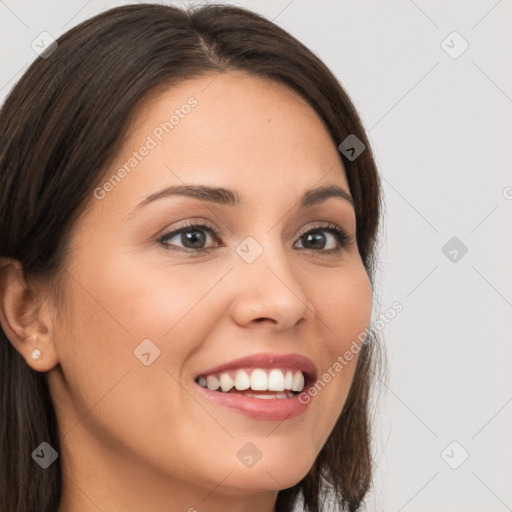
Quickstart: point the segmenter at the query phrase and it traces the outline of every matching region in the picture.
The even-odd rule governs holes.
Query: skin
[[[193,379],[207,368],[256,352],[298,353],[312,359],[320,377],[370,323],[372,290],[355,242],[355,213],[349,202],[337,197],[302,211],[296,207],[302,192],[318,186],[334,184],[350,192],[339,153],[318,115],[301,97],[285,86],[238,72],[191,79],[148,98],[140,107],[123,146],[106,175],[107,179],[143,144],[151,131],[193,95],[199,103],[129,174],[100,200],[93,197],[72,230],[72,251],[60,276],[64,296],[57,295],[50,284],[27,282],[14,262],[3,275],[9,284],[2,294],[2,327],[32,369],[46,373],[57,414],[62,441],[63,499],[58,512],[137,511],[273,511],[278,490],[293,486],[307,474],[341,412],[353,378],[357,356],[312,399],[305,414],[280,422],[256,420],[217,405],[202,395]],[[169,197],[152,202],[128,217],[139,201],[169,185],[200,184],[236,189],[248,202],[235,208],[186,197]],[[206,220],[220,232],[220,240],[203,230],[210,253],[188,253],[179,234],[164,244],[158,238],[189,220]],[[252,264],[246,263],[234,249],[247,236],[254,238],[264,251]],[[134,355],[133,350],[148,337],[160,349],[160,356],[146,367]],[[263,453],[259,462],[247,469],[237,457],[237,452],[249,441]],[[328,254],[328,249],[340,247],[336,237],[321,229],[330,221],[345,230],[350,240],[348,247]],[[314,229],[325,235],[325,247],[306,249],[299,235]],[[36,344],[44,356],[37,362],[29,357]]]

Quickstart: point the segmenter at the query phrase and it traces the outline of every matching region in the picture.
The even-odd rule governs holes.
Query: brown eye
[[[322,252],[338,252],[349,245],[349,238],[345,231],[334,225],[330,225],[326,227],[317,227],[303,234],[299,239],[302,244],[302,248]],[[325,248],[329,243],[329,237],[324,234],[327,233],[336,241],[330,244],[332,246]],[[337,241],[338,246],[335,245]]]
[[[218,240],[219,236],[216,230],[213,228],[204,224],[193,224],[193,223],[169,232],[159,239],[160,243],[165,244],[168,248],[187,249],[193,251],[206,251],[215,247],[205,247],[208,237],[205,233],[209,233],[213,238]],[[176,242],[172,243],[168,242],[176,237]]]

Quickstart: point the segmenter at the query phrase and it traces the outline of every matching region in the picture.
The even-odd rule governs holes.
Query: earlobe
[[[30,335],[28,341],[24,342],[25,347],[22,352],[20,352],[27,362],[28,365],[33,369],[40,372],[46,372],[54,368],[58,363],[58,359],[53,340],[47,335],[41,336],[41,333]]]
[[[33,360],[37,360],[41,359],[42,355],[41,351],[37,348],[32,351],[31,357]],[[33,337],[34,339],[35,342],[35,337]]]
[[[20,262],[10,258],[0,258],[0,319],[1,327],[6,336],[13,346],[21,355],[32,369],[43,372],[51,370],[58,363],[58,359],[53,341],[50,335],[51,331],[48,324],[50,318],[44,318],[40,307],[37,302],[37,294],[29,288]]]

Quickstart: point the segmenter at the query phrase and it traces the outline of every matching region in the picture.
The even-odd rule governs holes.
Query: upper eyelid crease
[[[129,214],[127,218],[130,218],[142,207],[150,203],[165,197],[180,196],[190,197],[217,204],[235,207],[243,205],[247,202],[238,192],[221,187],[213,187],[202,185],[181,185],[166,188],[149,196],[138,204]],[[308,190],[300,197],[298,204],[298,208],[303,209],[323,202],[330,198],[339,198],[350,204],[354,209],[354,201],[351,195],[339,186],[335,185],[327,185]]]

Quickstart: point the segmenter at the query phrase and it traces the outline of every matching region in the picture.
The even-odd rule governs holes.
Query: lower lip
[[[253,419],[273,421],[281,421],[292,418],[304,413],[310,403],[303,404],[299,400],[300,393],[292,398],[260,399],[237,394],[233,394],[209,390],[197,384],[198,388],[209,398],[218,404],[236,411],[237,412]],[[303,392],[307,391],[304,388]]]

